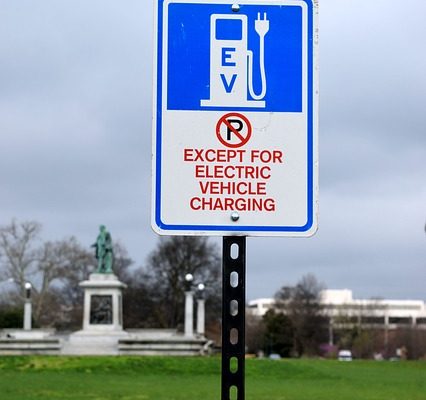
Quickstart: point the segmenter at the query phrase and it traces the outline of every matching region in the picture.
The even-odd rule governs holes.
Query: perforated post
[[[245,309],[246,295],[245,291],[246,269],[246,237],[223,237],[222,298],[222,372],[221,395],[221,400],[245,400]]]

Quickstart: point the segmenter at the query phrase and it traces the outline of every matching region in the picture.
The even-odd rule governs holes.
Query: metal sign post
[[[246,237],[242,236],[234,236],[230,237],[223,237],[222,295],[222,353],[221,400],[244,400],[245,396],[245,314],[246,292],[245,286],[246,278]]]

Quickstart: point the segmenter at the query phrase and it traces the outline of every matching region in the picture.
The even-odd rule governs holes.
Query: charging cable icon
[[[254,59],[253,52],[248,49],[248,19],[246,15],[223,14],[212,14],[210,22],[210,98],[200,100],[201,106],[219,106],[264,108],[267,89],[265,66],[265,37],[269,29],[269,21],[265,12],[262,19],[259,12],[254,23],[254,28],[259,38],[259,61],[261,84],[261,93],[255,93],[253,81],[253,67]]]

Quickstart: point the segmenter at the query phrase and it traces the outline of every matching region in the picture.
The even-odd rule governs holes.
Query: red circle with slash
[[[246,144],[249,140],[251,136],[252,130],[251,124],[249,120],[243,115],[239,113],[234,112],[226,114],[220,118],[216,125],[216,135],[219,141],[224,145],[231,148],[237,148],[242,146]]]

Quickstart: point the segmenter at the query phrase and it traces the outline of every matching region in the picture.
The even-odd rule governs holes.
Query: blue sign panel
[[[253,108],[247,101],[254,101],[253,96],[265,90],[265,95],[262,99],[265,103],[265,107],[257,107],[258,111],[271,112],[302,112],[302,10],[300,6],[260,5],[242,5],[238,14],[230,12],[229,4],[195,4],[173,3],[168,6],[168,70],[173,72],[168,75],[167,108],[171,110],[197,110],[220,109],[249,110]],[[234,101],[229,107],[218,102],[210,104],[201,104],[199,99],[209,99],[216,79],[220,90],[230,93],[241,78],[249,78],[241,92],[242,97],[240,103]],[[216,63],[223,72],[222,78],[218,71],[214,72],[219,75],[211,82],[211,70]],[[236,76],[233,81],[234,71],[240,74],[242,66],[237,64],[240,60],[247,71],[244,77]],[[270,27],[265,34],[261,31],[262,25]],[[263,54],[259,51],[261,44],[265,47]],[[265,70],[263,83],[261,69]]]

